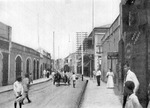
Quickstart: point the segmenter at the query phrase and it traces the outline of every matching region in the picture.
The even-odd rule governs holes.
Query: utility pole
[[[94,66],[94,71],[95,69],[95,57],[96,53],[95,52],[96,52],[95,47],[95,43],[94,45],[95,41],[95,37],[94,26],[94,0],[92,0],[92,45],[94,46],[94,62],[93,60]],[[90,62],[90,74],[92,70],[91,69],[91,59]],[[90,75],[91,77],[91,74]]]
[[[92,0],[92,43],[94,46],[94,40],[95,42],[94,37],[95,39],[94,34],[94,0]]]
[[[77,46],[79,49],[77,50],[79,50],[82,51],[78,54],[81,54],[82,62],[81,60],[82,64],[82,81],[83,81],[84,67],[84,55],[83,54],[84,50],[83,52],[84,48],[83,50],[84,44],[84,40],[87,36],[87,32],[77,32]],[[80,46],[81,48],[81,50],[80,50]],[[78,43],[78,41],[79,41],[79,42]]]
[[[53,61],[54,59],[53,65],[53,69],[55,69],[55,32],[53,32]]]
[[[83,34],[81,32],[81,46],[82,58],[82,82],[83,80],[83,74],[84,70],[83,57]]]
[[[37,14],[37,28],[38,40],[38,49],[40,47],[39,42],[39,14]]]

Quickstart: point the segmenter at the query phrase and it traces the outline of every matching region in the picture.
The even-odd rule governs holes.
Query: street
[[[80,106],[82,106],[79,108],[121,108],[122,106],[121,101],[121,99],[122,101],[121,96],[116,89],[117,89],[116,87],[113,89],[107,89],[106,85],[107,84],[101,81],[101,86],[97,86],[97,84],[96,80],[92,80],[94,79],[90,80],[89,78],[88,83],[88,84],[86,88],[85,93]]]
[[[72,85],[69,86],[65,86],[64,84],[62,84],[58,87],[54,86],[51,81],[46,82],[31,86],[29,94],[29,98],[30,98],[32,102],[31,103],[27,103],[27,101],[25,98],[23,108],[50,108],[48,107],[57,108],[73,108],[77,106],[79,96],[81,95],[81,92],[85,83],[85,81],[78,80],[76,86],[76,88],[73,88]],[[11,108],[13,107],[13,103],[15,98],[12,90],[7,92],[3,93],[0,94],[0,108]]]

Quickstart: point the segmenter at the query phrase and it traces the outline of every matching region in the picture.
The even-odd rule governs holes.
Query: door
[[[20,56],[19,55],[16,59],[16,78],[19,76],[21,76],[21,71],[22,71],[21,67],[22,61]]]

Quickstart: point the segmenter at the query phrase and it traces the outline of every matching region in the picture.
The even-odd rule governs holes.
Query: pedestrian
[[[76,80],[76,76],[74,72],[73,73],[72,77],[73,83],[73,88],[75,88]]]
[[[47,68],[46,75],[48,79],[49,77],[50,72],[49,72]]]
[[[22,108],[23,92],[24,93],[22,82],[22,77],[20,76],[19,75],[16,79],[16,80],[13,85],[13,90],[16,98],[14,104],[14,108],[17,108],[17,103],[19,103],[19,108]]]
[[[70,72],[66,72],[67,80],[69,86],[70,84],[70,79],[71,75],[70,77]]]
[[[44,68],[43,73],[43,78],[46,78],[46,70]]]
[[[33,83],[33,80],[32,73],[30,73],[29,78],[29,82],[32,83]]]
[[[137,78],[135,73],[130,70],[130,66],[128,62],[126,62],[124,66],[124,70],[126,77],[125,78],[125,82],[129,81],[133,81],[133,82],[135,86],[133,92],[136,94],[138,90],[139,86],[139,82]],[[123,99],[123,108],[125,108],[125,106],[127,98],[127,94],[124,88]]]
[[[54,70],[51,74],[53,85],[55,84],[54,77],[55,79],[55,73]]]
[[[114,72],[113,74],[112,69],[109,69],[109,70],[106,75],[107,79],[107,88],[114,88],[114,82],[113,80],[114,76]]]
[[[23,83],[24,93],[24,98],[22,102],[23,105],[24,103],[23,102],[25,98],[28,100],[28,103],[31,103],[31,100],[29,98],[29,93],[28,95],[29,91],[29,88],[30,84],[29,80],[29,76],[26,72],[25,77],[22,82]]]
[[[97,86],[100,86],[100,84],[101,72],[99,68],[96,73],[97,82]]]
[[[125,106],[125,108],[142,108],[142,107],[138,99],[138,98],[134,92],[134,90],[135,86],[133,81],[126,81],[125,84],[125,89],[127,96],[127,100]]]
[[[94,68],[93,73],[93,80],[96,79],[96,72]]]

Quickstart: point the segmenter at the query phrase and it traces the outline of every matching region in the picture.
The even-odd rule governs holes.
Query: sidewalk
[[[13,85],[8,85],[6,86],[1,86],[0,89],[0,93],[7,92],[7,91],[11,91],[13,89]],[[33,83],[31,83],[31,86],[37,84],[45,82],[50,80],[51,78],[52,77],[48,78],[41,78],[33,81]]]
[[[121,100],[119,95],[116,95],[114,91],[116,89],[107,89],[106,87],[106,83],[105,83],[101,81],[101,86],[97,86],[97,84],[96,80],[92,80],[94,79],[90,80],[89,78],[86,78],[88,81],[87,87],[85,91],[85,93],[82,104],[80,108],[120,108],[122,107],[121,103],[120,99]]]

